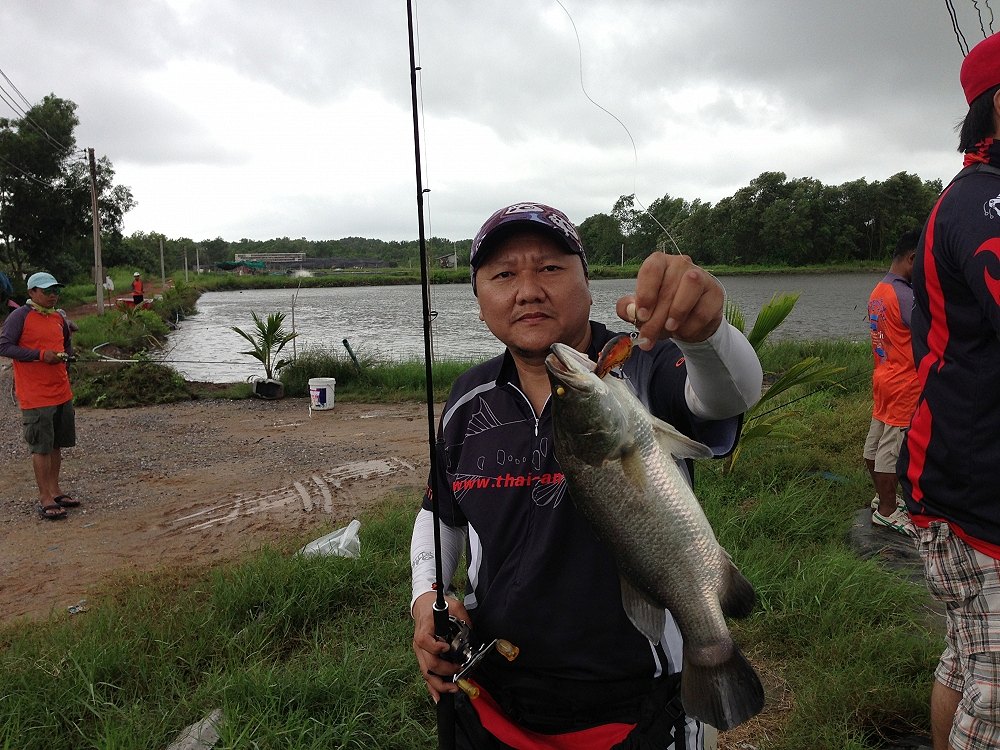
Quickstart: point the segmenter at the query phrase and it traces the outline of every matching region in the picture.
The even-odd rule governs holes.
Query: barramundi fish
[[[676,458],[710,458],[713,452],[649,413],[623,378],[597,376],[594,362],[567,345],[555,343],[545,362],[551,383],[555,450],[574,503],[615,558],[621,578],[623,607],[631,621],[652,643],[658,643],[665,628],[666,608],[673,614],[683,637],[682,702],[686,713],[724,731],[740,724],[763,710],[764,692],[758,676],[731,636],[724,616],[748,617],[756,602],[756,593],[718,541]]]

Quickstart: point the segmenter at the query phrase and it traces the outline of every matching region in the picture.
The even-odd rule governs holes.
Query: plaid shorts
[[[935,679],[943,685],[962,694],[950,735],[951,746],[956,750],[970,750],[987,747],[1000,747],[1000,561],[978,552],[955,535],[947,523],[935,522],[925,529],[919,529],[919,545],[927,584],[932,596],[947,607],[946,647],[935,672]]]

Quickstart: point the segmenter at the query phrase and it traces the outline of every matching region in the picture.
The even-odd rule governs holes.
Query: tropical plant
[[[298,333],[285,331],[282,326],[286,315],[280,312],[272,313],[264,320],[259,317],[256,312],[251,312],[256,329],[252,335],[236,326],[231,327],[234,331],[246,339],[253,346],[252,350],[239,352],[253,357],[261,362],[264,368],[267,380],[273,380],[277,372],[292,361],[287,359],[277,359],[278,355],[284,347],[296,337]]]
[[[766,388],[758,402],[746,413],[737,446],[727,459],[723,470],[729,473],[739,457],[742,445],[747,441],[766,437],[772,440],[790,440],[795,436],[782,429],[782,423],[793,413],[784,408],[789,402],[775,405],[777,397],[795,387],[814,385],[821,387],[829,385],[833,377],[844,371],[843,367],[825,364],[818,356],[809,356],[787,369]],[[755,350],[759,352],[766,339],[788,317],[799,297],[799,293],[776,293],[761,309],[747,338]],[[727,299],[725,313],[727,320],[741,332],[745,332],[745,316],[735,303]]]

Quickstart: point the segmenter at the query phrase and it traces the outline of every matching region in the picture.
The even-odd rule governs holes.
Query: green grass
[[[301,540],[257,553],[245,562],[211,571],[170,572],[123,581],[85,615],[55,618],[42,628],[22,626],[0,631],[0,748],[59,750],[165,748],[183,728],[221,707],[225,715],[218,748],[287,748],[291,749],[366,748],[401,749],[432,746],[432,712],[410,654],[408,539],[414,502],[388,502],[383,513],[367,517],[362,529],[362,558],[303,558],[291,554]]]
[[[308,539],[286,539],[235,564],[206,571],[169,571],[120,581],[83,616],[56,615],[47,623],[0,630],[0,748],[164,748],[179,731],[219,706],[227,716],[218,748],[412,748],[433,746],[434,719],[410,650],[408,548],[417,493],[388,496],[381,511],[362,518],[362,559],[302,559],[291,554]],[[861,385],[816,392],[796,402],[788,424],[794,438],[783,442],[749,441],[731,473],[723,474],[720,462],[699,462],[696,489],[719,538],[756,589],[761,603],[750,619],[731,623],[735,636],[760,672],[768,694],[768,713],[749,729],[745,740],[761,750],[873,750],[885,744],[879,736],[927,731],[932,672],[943,643],[937,624],[928,619],[925,588],[873,561],[859,560],[844,541],[854,516],[872,494],[860,454],[870,415],[870,393]],[[786,358],[823,352],[832,361],[863,373],[866,362],[855,347],[820,343],[804,345],[779,344],[765,352],[765,370]]]
[[[288,396],[308,396],[308,381],[312,378],[336,378],[336,399],[346,401],[381,402],[422,400],[426,398],[426,375],[423,361],[388,362],[360,352],[357,366],[347,354],[334,350],[310,349],[299,353],[295,361],[281,370],[280,377]],[[447,395],[455,379],[474,363],[468,361],[446,361],[436,363],[432,370],[435,400],[443,400]]]

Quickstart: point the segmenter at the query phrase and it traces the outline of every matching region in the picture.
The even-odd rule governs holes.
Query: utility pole
[[[93,228],[94,256],[94,267],[95,289],[98,315],[104,315],[104,291],[103,287],[104,275],[102,264],[100,226],[100,220],[98,208],[97,175],[94,148],[87,148],[88,153],[91,181]]]
[[[160,257],[161,273],[161,292],[166,289],[166,281],[165,272],[164,257],[163,240],[162,235],[159,240]]]

